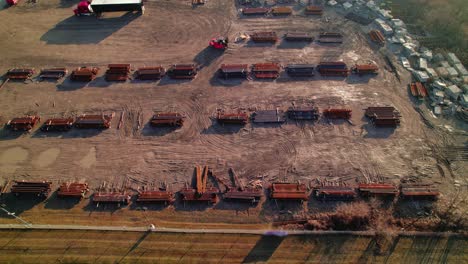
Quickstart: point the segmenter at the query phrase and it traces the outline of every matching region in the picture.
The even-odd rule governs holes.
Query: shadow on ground
[[[111,35],[127,25],[140,16],[141,14],[134,12],[128,12],[119,17],[99,18],[92,16],[83,16],[79,17],[75,16],[71,16],[60,22],[51,29],[41,36],[40,40],[46,42],[46,44],[64,45],[75,44],[95,44],[99,43]]]

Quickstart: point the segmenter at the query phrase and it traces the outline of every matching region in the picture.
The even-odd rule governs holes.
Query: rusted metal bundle
[[[319,116],[319,109],[316,107],[290,107],[287,112],[289,118],[295,120],[317,120]]]
[[[411,184],[407,185],[402,185],[400,194],[402,198],[407,199],[421,199],[436,200],[440,194],[438,188],[428,184]]]
[[[414,82],[409,85],[411,93],[413,96],[418,98],[421,99],[425,98],[427,95],[427,91],[424,85],[420,82]]]
[[[109,64],[106,73],[105,77],[106,81],[125,81],[128,79],[128,75],[130,72],[131,65],[129,64]]]
[[[243,112],[232,113],[218,112],[216,117],[216,121],[221,124],[229,124],[244,125],[248,122],[249,116],[247,113]]]
[[[95,79],[95,78],[99,71],[99,68],[97,67],[80,67],[72,71],[70,78],[70,79],[74,81],[85,82],[89,82]]]
[[[249,35],[253,42],[263,43],[267,42],[268,43],[276,43],[278,39],[276,32],[271,32],[273,31],[266,32],[255,32]]]
[[[44,123],[41,128],[41,130],[45,132],[50,131],[66,131],[70,130],[73,126],[74,122],[74,118],[70,117],[68,118],[57,118],[47,119]]]
[[[242,10],[242,14],[245,15],[265,15],[270,12],[270,9],[268,8],[243,8]]]
[[[130,203],[131,197],[127,192],[98,192],[93,194],[92,199],[93,203],[99,204],[100,203],[122,204],[126,205]]]
[[[6,79],[15,80],[25,80],[30,78],[34,73],[34,69],[30,68],[15,68],[7,71],[6,75]]]
[[[292,13],[292,8],[284,6],[279,6],[281,7],[276,7],[272,8],[271,13],[276,16],[283,15],[291,15]]]
[[[371,30],[369,33],[369,35],[372,41],[380,45],[384,45],[385,43],[385,39],[382,33],[378,30]]]
[[[167,72],[168,76],[174,79],[191,79],[195,78],[198,72],[198,67],[194,64],[175,64],[171,66]]]
[[[396,196],[398,193],[398,187],[392,184],[388,184],[382,183],[384,184],[376,183],[371,183],[369,184],[359,184],[358,187],[359,191],[362,196],[382,196],[380,197],[389,196]]]
[[[105,129],[110,128],[113,116],[112,114],[108,115],[100,114],[102,115],[90,115],[84,114],[82,115],[77,117],[76,121],[75,122],[75,127],[80,128],[103,128]]]
[[[165,204],[172,203],[175,201],[173,192],[167,191],[150,190],[140,191],[139,193],[136,201],[142,203],[156,203],[161,202]]]
[[[342,43],[343,41],[343,35],[339,33],[331,32],[323,32],[319,34],[319,36],[318,41],[321,43]]]
[[[317,64],[317,69],[321,75],[326,76],[344,76],[344,77],[349,75],[349,70],[344,62],[338,62],[340,61],[336,62],[320,62],[318,66]]]
[[[16,194],[14,195],[18,196],[22,194],[28,194],[37,196],[42,197],[47,197],[49,194],[51,190],[51,184],[53,183],[46,181],[15,181],[13,186],[11,188],[11,193]]]
[[[353,72],[360,75],[369,74],[378,74],[379,67],[375,64],[371,63],[367,64],[356,64],[352,69]]]
[[[253,113],[252,118],[252,122],[255,123],[284,123],[286,120],[284,113],[284,111],[276,109],[277,110],[260,110]]]
[[[40,117],[38,116],[23,116],[25,117],[14,118],[8,121],[7,123],[7,127],[15,131],[21,130],[22,131],[29,131],[40,121]]]
[[[318,199],[323,201],[330,200],[353,200],[357,197],[357,193],[355,189],[351,187],[337,186],[323,186],[313,190],[313,195]]]
[[[310,64],[290,64],[286,66],[286,71],[289,76],[296,77],[309,77],[314,76],[314,65]]]
[[[157,113],[153,115],[149,123],[153,126],[182,126],[184,122],[185,117],[181,114],[176,112],[171,112],[167,113]]]
[[[68,72],[69,71],[65,68],[49,68],[47,69],[42,69],[40,73],[39,78],[44,79],[58,79],[56,80],[63,78]]]
[[[157,67],[145,67],[139,68],[136,72],[136,78],[142,80],[156,80],[160,79],[165,76],[166,70],[164,67],[160,66],[155,66]]]
[[[320,6],[307,6],[305,9],[305,14],[308,15],[322,15],[323,13],[323,8]]]
[[[311,42],[315,39],[314,38],[311,34],[304,32],[289,32],[284,35],[285,40],[290,41],[304,41]]]
[[[206,188],[205,192],[201,193],[198,193],[195,189],[191,188],[183,188],[179,193],[181,197],[181,200],[185,202],[206,202],[214,204],[218,201],[217,193],[220,191],[217,188],[213,187],[208,187],[210,188]]]
[[[256,77],[254,78],[265,79],[275,79],[279,77],[281,69],[281,65],[278,63],[256,63],[258,64],[253,64],[252,69],[252,74]]]
[[[219,76],[226,79],[231,78],[247,78],[248,74],[248,64],[222,64],[219,70],[218,71]]]
[[[242,191],[234,189],[232,189],[223,194],[223,199],[225,200],[238,201],[243,201],[255,203],[259,202],[261,198],[263,195],[263,190],[260,189],[248,188]]]
[[[324,116],[329,119],[350,119],[352,115],[352,110],[350,109],[348,109],[334,108],[324,109],[323,114]]]
[[[308,196],[307,189],[305,185],[306,184],[292,183],[281,183],[277,182],[279,183],[272,183],[270,187],[270,198],[272,199],[283,200],[300,200],[304,201],[308,200]]]
[[[57,194],[58,197],[65,198],[79,198],[79,199],[83,198],[88,191],[89,191],[88,184],[86,183],[72,182],[74,183],[62,183],[62,184],[59,188]]]
[[[371,119],[372,122],[377,126],[387,126],[394,127],[400,124],[400,113],[393,107],[368,107],[365,111],[365,116]]]

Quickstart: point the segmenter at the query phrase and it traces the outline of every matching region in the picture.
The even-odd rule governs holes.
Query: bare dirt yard
[[[147,183],[167,182],[175,192],[192,179],[193,167],[198,164],[210,166],[216,175],[227,178],[228,168],[234,167],[244,184],[262,177],[265,187],[274,180],[300,181],[308,184],[320,179],[352,185],[358,182],[383,181],[398,184],[402,179],[436,184],[445,197],[454,192],[454,183],[466,187],[467,162],[459,159],[445,161],[449,146],[466,143],[466,135],[454,128],[452,134],[442,127],[428,128],[408,97],[409,74],[399,68],[401,82],[390,72],[383,56],[384,51],[369,43],[364,28],[331,11],[326,11],[326,17],[305,17],[300,6],[294,6],[294,15],[286,17],[241,17],[234,1],[212,0],[194,9],[189,1],[148,0],[145,15],[106,12],[102,18],[73,16],[72,5],[79,1],[51,0],[33,4],[22,0],[18,6],[0,10],[0,73],[15,67],[47,68],[58,67],[98,66],[102,69],[97,79],[87,84],[73,83],[67,78],[58,82],[40,82],[34,79],[25,83],[9,82],[0,91],[0,115],[2,124],[14,117],[35,113],[44,119],[88,113],[116,113],[110,129],[99,131],[74,129],[66,133],[42,133],[37,128],[29,133],[18,133],[2,129],[0,133],[0,180],[51,180],[57,188],[59,183],[67,181],[87,181],[94,190],[104,181],[117,188],[128,178],[132,189]],[[274,81],[221,81],[214,75],[222,63],[252,63],[272,61],[283,63],[318,63],[324,60],[342,60],[350,65],[372,61],[380,66],[380,74],[374,77],[325,78],[319,75],[309,79],[294,80],[284,75]],[[132,225],[147,222],[136,205],[118,209],[93,208],[88,198],[75,205],[60,202],[53,196],[39,204],[9,199],[7,205],[27,220],[33,222],[77,223],[99,221]],[[218,125],[213,119],[216,110],[286,109],[293,104],[299,105],[312,103],[322,109],[330,107],[347,107],[353,110],[351,122],[329,122],[321,119],[314,123],[289,121],[281,126],[248,125],[235,129]],[[162,222],[200,222],[263,225],[281,208],[262,204],[247,211],[221,202],[213,207],[193,211],[178,204],[163,210],[146,210],[146,217]],[[196,79],[189,81],[176,81],[165,78],[158,82],[128,81],[124,83],[109,83],[104,80],[103,74],[108,63],[131,63],[133,68],[191,62],[199,64],[202,68]],[[234,43],[223,53],[208,49],[208,40],[222,34],[233,40],[240,34],[254,31],[276,31],[280,36],[289,31],[307,31],[316,34],[322,31],[338,31],[344,35],[344,44],[321,45],[316,42],[302,45],[292,44],[281,41],[274,45],[255,44],[249,41]],[[363,116],[365,107],[394,105],[402,115],[401,125],[395,129],[376,129]],[[179,111],[187,117],[183,127],[176,130],[150,128],[148,122],[154,111]],[[125,115],[123,128],[117,129],[118,117],[123,110]],[[0,222],[14,222],[9,218],[0,218]],[[138,117],[143,125],[138,128]]]

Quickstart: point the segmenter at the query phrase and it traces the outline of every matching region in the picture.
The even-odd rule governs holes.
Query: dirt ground
[[[0,107],[1,123],[25,114],[38,113],[42,119],[86,113],[117,113],[110,129],[102,131],[86,131],[74,129],[66,133],[42,133],[36,129],[30,133],[17,133],[1,129],[0,134],[0,180],[52,180],[55,188],[63,181],[87,181],[94,190],[105,180],[110,186],[120,187],[126,178],[130,180],[130,188],[152,183],[167,182],[173,191],[178,191],[186,182],[190,182],[195,164],[210,166],[216,175],[226,179],[229,166],[234,168],[245,184],[263,177],[265,187],[273,180],[301,181],[308,184],[317,179],[354,184],[365,181],[383,181],[396,183],[407,179],[438,184],[444,196],[452,193],[455,183],[466,186],[466,161],[443,162],[449,145],[467,142],[464,132],[451,127],[453,136],[444,128],[428,129],[408,97],[409,74],[399,68],[401,83],[388,69],[381,50],[370,44],[361,26],[345,19],[331,11],[325,13],[331,20],[303,16],[296,5],[294,16],[241,18],[233,1],[210,0],[206,5],[193,8],[188,1],[146,1],[146,14],[105,13],[103,18],[89,17],[74,17],[71,6],[79,1],[51,0],[33,4],[23,1],[16,7],[0,10],[0,73],[17,66],[39,68],[66,66],[70,70],[77,66],[92,65],[102,67],[97,79],[88,84],[75,84],[66,79],[58,82],[7,83],[0,91]],[[275,81],[222,81],[215,77],[216,71],[222,63],[253,63],[271,61],[286,63],[317,63],[323,60],[342,60],[348,64],[372,61],[381,65],[380,75],[373,77],[326,78],[318,76],[304,80],[293,80],[284,75]],[[242,128],[219,127],[212,119],[217,109],[286,109],[293,104],[297,105],[312,103],[322,109],[329,107],[347,107],[353,110],[352,123],[319,121],[315,123],[288,122],[282,126],[247,125]],[[208,49],[207,44],[212,37],[227,35],[232,41],[240,33],[256,31],[275,31],[280,35],[295,30],[316,33],[323,31],[338,31],[344,34],[345,43],[341,45],[289,44],[282,41],[275,45],[260,45],[249,42],[233,43],[224,54]],[[107,83],[102,76],[108,63],[131,63],[133,67],[196,62],[203,68],[193,81],[175,81],[165,78],[158,82],[128,81],[124,83]],[[402,114],[401,126],[395,129],[376,129],[363,117],[364,107],[394,105]],[[154,111],[173,111],[182,112],[187,118],[183,127],[176,130],[150,128],[147,123]],[[223,205],[198,213],[216,222],[216,216],[227,217],[233,222],[240,221],[235,210],[215,210],[231,208]],[[252,209],[251,223],[257,223],[270,213],[268,205]],[[88,212],[89,207],[87,199],[74,208],[73,219]],[[159,212],[150,212],[162,219],[174,217],[175,209]],[[43,203],[31,211],[41,215],[49,214]],[[125,111],[124,128],[116,129],[121,111]],[[192,212],[183,212],[181,218],[190,220]],[[143,126],[137,127],[139,115]]]

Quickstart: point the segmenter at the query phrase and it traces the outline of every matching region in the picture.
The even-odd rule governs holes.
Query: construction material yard
[[[338,185],[355,186],[359,183],[429,183],[437,186],[443,200],[467,190],[466,131],[454,124],[433,118],[425,108],[410,99],[407,86],[411,81],[411,75],[397,64],[390,64],[385,50],[371,42],[366,27],[346,19],[332,10],[323,11],[327,17],[302,15],[295,12],[287,16],[242,16],[235,1],[209,1],[195,9],[189,1],[145,0],[145,13],[105,13],[99,18],[92,16],[73,17],[72,7],[77,1],[50,0],[33,4],[22,1],[16,6],[0,10],[2,58],[0,62],[0,73],[13,69],[51,69],[64,66],[70,71],[85,66],[74,79],[87,82],[74,82],[68,77],[53,81],[9,81],[0,90],[0,122],[4,123],[16,117],[38,115],[41,119],[81,117],[80,127],[100,127],[108,129],[73,129],[66,132],[42,131],[35,125],[29,133],[9,130],[5,127],[0,130],[0,180],[52,181],[52,191],[65,182],[86,182],[92,195],[104,182],[109,191],[122,188],[129,193],[136,193],[143,186],[157,186],[162,182],[170,192],[177,192],[192,181],[194,165],[207,165],[215,175],[227,175],[228,168],[235,168],[243,185],[253,185],[257,180],[265,190],[273,182],[302,183],[306,189],[314,185]],[[327,206],[314,200],[303,206],[291,208],[284,204],[275,205],[263,198],[256,206],[220,202],[212,206],[186,205],[179,201],[167,207],[130,205],[120,207],[94,206],[90,197],[74,203],[60,200],[53,194],[43,202],[17,199],[5,194],[3,204],[22,218],[35,223],[85,224],[95,222],[128,226],[155,223],[168,226],[222,226],[256,228],[268,225],[283,210],[305,216],[335,209],[335,205]],[[279,70],[281,65],[317,65],[321,62],[344,62],[348,66],[371,62],[379,67],[378,75],[348,75],[348,69],[326,69],[332,76],[307,74],[307,78],[292,78]],[[346,109],[345,120],[322,118],[312,121],[286,120],[284,112],[291,107],[304,105],[325,109]],[[269,79],[218,78],[222,64],[253,65],[262,63],[274,65],[273,73],[259,70],[258,76],[267,74]],[[265,122],[248,123],[241,127],[220,125],[215,119],[220,108],[230,112],[269,113]],[[241,35],[248,36],[255,32],[275,32],[276,43],[256,43],[252,41],[231,41],[227,49],[222,51],[209,49],[208,40],[221,35],[233,40]],[[366,107],[391,106],[398,110],[398,127],[377,127],[364,115]],[[278,38],[289,32],[309,32],[313,37],[325,32],[337,34],[323,35],[323,42],[291,42]],[[177,125],[163,128],[151,126],[150,120],[159,120],[155,113],[177,113]],[[109,68],[108,75],[123,65],[124,69],[117,72],[119,82],[106,82],[105,68]],[[142,68],[140,80],[130,78],[131,67]],[[0,212],[0,223],[12,223],[16,220]],[[145,74],[143,69],[156,66]],[[133,243],[123,246],[125,252]],[[411,203],[409,208],[422,208]]]

